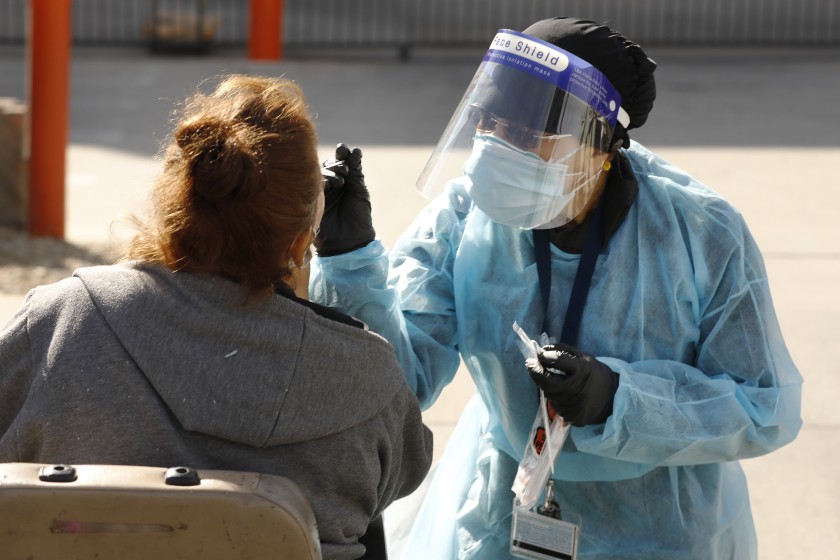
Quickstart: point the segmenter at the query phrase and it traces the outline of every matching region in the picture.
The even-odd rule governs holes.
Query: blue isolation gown
[[[564,517],[582,521],[578,559],[740,559],[757,557],[757,546],[745,477],[737,460],[762,455],[793,441],[800,427],[801,377],[787,351],[774,310],[762,257],[740,214],[716,193],[635,142],[624,152],[639,183],[638,198],[598,258],[582,319],[578,347],[610,366],[620,377],[612,414],[604,424],[573,428],[555,465],[554,479]],[[362,320],[393,343],[410,385],[426,409],[452,379],[462,359],[477,387],[477,395],[466,409],[439,464],[403,552],[403,559],[508,559],[513,494],[510,487],[538,408],[538,393],[525,368],[512,326],[516,320],[533,339],[542,331],[543,312],[531,232],[496,224],[474,206],[455,181],[417,217],[389,255],[378,241],[348,254],[316,259],[309,290],[314,301],[336,307]],[[560,333],[580,256],[552,248],[552,278],[548,333]]]

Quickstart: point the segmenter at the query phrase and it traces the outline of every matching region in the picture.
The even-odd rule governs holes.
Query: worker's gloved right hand
[[[526,367],[532,379],[543,391],[552,408],[571,424],[578,427],[587,425],[604,423],[612,413],[613,399],[619,385],[619,375],[602,362],[570,345],[559,343],[545,346],[540,350],[537,359],[530,358],[526,360]]]
[[[370,197],[365,182],[361,163],[362,153],[359,148],[350,149],[342,143],[336,147],[335,159],[326,160],[322,165],[322,175],[325,180],[325,208],[319,231],[314,243],[318,255],[324,257],[337,255],[349,252],[366,245],[375,239],[375,231],[372,224]]]

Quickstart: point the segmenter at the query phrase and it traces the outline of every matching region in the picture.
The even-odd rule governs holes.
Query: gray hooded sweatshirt
[[[71,278],[30,291],[22,308],[0,332],[0,462],[120,464],[252,471],[286,476],[302,486],[315,511],[324,559],[359,558],[365,549],[357,540],[388,504],[416,489],[431,466],[432,434],[422,423],[421,412],[388,342],[348,317],[285,293],[247,305],[242,288],[225,279],[170,270],[146,264],[127,264],[79,269]]]

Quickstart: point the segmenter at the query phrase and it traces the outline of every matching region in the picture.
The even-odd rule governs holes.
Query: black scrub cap
[[[639,45],[629,40],[620,34],[592,21],[565,17],[557,17],[536,22],[522,32],[543,40],[567,51],[591,64],[603,74],[617,90],[623,99],[621,105],[630,117],[629,129],[640,127],[646,122],[656,96],[656,88],[653,74],[657,64],[646,55]],[[615,139],[623,138],[625,148],[629,147],[629,138],[623,125],[616,124]]]

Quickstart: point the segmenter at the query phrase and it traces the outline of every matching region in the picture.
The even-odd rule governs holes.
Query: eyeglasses
[[[523,149],[532,151],[537,149],[543,143],[551,143],[552,151],[567,152],[578,147],[582,144],[589,145],[603,152],[609,151],[612,129],[601,119],[587,117],[581,127],[581,132],[579,136],[568,134],[555,134],[536,130],[500,117],[491,112],[476,105],[470,105],[468,112],[469,123],[478,131],[489,134],[495,133],[516,146]]]
[[[487,134],[498,133],[511,143],[523,149],[530,150],[536,149],[542,142],[567,138],[572,139],[571,135],[562,135],[539,131],[504,119],[487,110],[475,105],[469,105],[468,120],[476,130]]]

